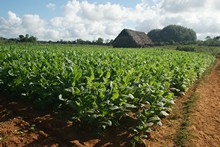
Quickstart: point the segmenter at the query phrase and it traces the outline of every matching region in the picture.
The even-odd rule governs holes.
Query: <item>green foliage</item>
[[[29,34],[24,35],[26,36],[20,35],[19,36],[18,42],[19,40],[19,42],[23,42],[36,43],[37,42],[37,38],[33,36],[30,36],[29,38]]]
[[[214,46],[209,46],[193,45],[188,46],[190,45],[180,45],[176,47],[176,50],[183,51],[188,51],[197,52],[209,54],[215,56],[216,58],[220,58],[220,47]],[[167,48],[173,48],[169,46],[168,46]]]
[[[169,114],[170,107],[174,102],[174,94],[177,95],[185,90],[214,62],[215,58],[209,55],[203,54],[182,52],[159,49],[128,49],[94,48],[87,46],[69,47],[71,46],[50,46],[38,45],[34,46],[12,45],[2,45],[0,48],[0,91],[15,95],[15,97],[22,98],[35,104],[40,108],[53,108],[68,107],[74,109],[73,119],[101,128],[105,128],[114,125],[120,125],[120,120],[126,117],[130,117],[137,120],[137,126],[133,128],[136,140],[141,137],[147,137],[147,134],[150,130],[150,126],[155,124],[162,125],[160,118]],[[135,118],[130,116],[129,112],[136,113]]]
[[[205,41],[197,41],[198,46],[199,45],[210,46],[220,46],[220,36],[217,36],[212,38],[209,36],[207,36]]]
[[[0,44],[2,44],[6,42],[8,40],[6,38],[0,37]]]
[[[161,30],[159,29],[154,29],[149,32],[147,33],[149,34],[147,34],[150,39],[154,42],[161,42],[160,33]]]
[[[190,52],[195,52],[196,51],[196,47],[194,46],[177,46],[176,50]]]
[[[147,34],[150,38],[153,41],[159,44],[184,44],[195,43],[197,36],[196,38],[196,33],[191,29],[189,29],[185,27],[178,25],[169,25],[161,30],[157,29],[155,29],[151,31]]]
[[[104,43],[104,39],[102,38],[98,38],[96,41],[97,44],[102,45]]]

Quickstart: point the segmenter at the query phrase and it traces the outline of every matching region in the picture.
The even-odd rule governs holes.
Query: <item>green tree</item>
[[[24,35],[19,35],[19,40],[20,42],[24,42],[25,38]]]
[[[209,36],[208,36],[204,39],[208,40],[213,39]]]
[[[19,35],[18,41],[21,42],[27,42],[36,43],[37,42],[37,38],[33,36],[30,36],[29,38],[29,34],[24,35],[26,36],[22,35]]]
[[[217,36],[213,38],[214,40],[219,41],[220,41],[220,36]]]
[[[150,32],[148,32],[147,36],[154,42],[160,42],[161,41],[160,34],[161,29],[155,29],[151,30]]]
[[[194,43],[196,40],[197,39],[196,32],[191,29],[178,25],[169,25],[161,30],[157,29],[155,29],[149,32],[148,35],[153,41],[160,44],[161,42],[165,42],[169,44],[183,44],[181,43],[185,44]]]
[[[28,42],[36,43],[37,42],[37,38],[33,36],[31,36],[28,38]]]
[[[177,25],[170,25],[161,30],[160,34],[161,40],[163,40],[165,42],[170,42],[172,40],[179,43],[183,43],[192,42],[196,41],[197,37],[196,38],[196,33],[191,29],[189,29],[185,27]]]
[[[104,41],[104,39],[102,38],[98,38],[96,41],[97,44],[102,45]]]
[[[220,46],[220,36],[217,36],[212,38],[209,36],[208,35],[205,39],[205,42],[204,40],[202,44],[204,45],[211,46]]]
[[[82,39],[77,39],[76,42],[78,44],[85,44],[85,41]]]

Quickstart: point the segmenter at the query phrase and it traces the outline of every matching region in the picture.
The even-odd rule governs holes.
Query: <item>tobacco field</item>
[[[103,129],[110,126],[116,126],[121,125],[121,119],[128,117],[137,121],[136,126],[133,127],[133,132],[136,140],[143,137],[147,137],[147,132],[151,132],[150,127],[155,124],[162,125],[161,118],[168,115],[171,111],[171,106],[175,103],[176,97],[183,94],[203,73],[207,68],[213,65],[216,57],[202,53],[184,52],[157,48],[145,49],[126,49],[90,46],[47,45],[26,45],[18,44],[16,45],[0,45],[0,93],[8,95],[14,98],[21,99],[32,103],[40,109],[49,109],[54,110],[68,108],[73,110],[72,119]]]

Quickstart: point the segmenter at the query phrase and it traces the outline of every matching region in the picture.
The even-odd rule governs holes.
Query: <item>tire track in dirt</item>
[[[189,139],[190,145],[189,143],[190,146],[199,147],[219,147],[220,145],[220,113],[220,60],[218,60],[214,67],[211,71],[211,74],[204,78],[203,82],[198,86],[195,92],[198,97],[198,99],[195,103],[190,119],[191,123],[191,127],[190,125],[189,130],[190,131],[192,136],[190,140]]]

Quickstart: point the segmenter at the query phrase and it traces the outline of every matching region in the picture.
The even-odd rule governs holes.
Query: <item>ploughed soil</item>
[[[131,141],[130,143],[131,137],[129,130],[133,122],[126,120],[122,121],[123,125],[120,127],[116,127],[110,128],[103,132],[104,137],[98,137],[97,130],[91,127],[92,126],[83,125],[73,121],[67,121],[69,114],[62,112],[53,112],[41,111],[29,104],[23,102],[19,102],[1,95],[0,100],[0,147],[17,146],[77,146],[81,147],[92,146],[132,146]],[[186,92],[186,95],[177,99],[172,111],[168,117],[163,119],[163,126],[154,126],[148,139],[142,141],[144,142],[138,146],[148,146],[152,147],[163,146],[199,146],[205,146],[216,147],[220,145],[220,97],[220,61],[219,59],[213,68],[212,67],[211,73],[204,77],[204,79],[200,83],[193,86]],[[192,98],[196,99],[193,102]]]

